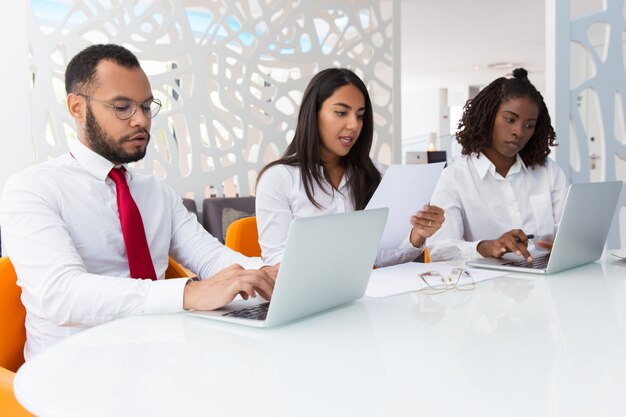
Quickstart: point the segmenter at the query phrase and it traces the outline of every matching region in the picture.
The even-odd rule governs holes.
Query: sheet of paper
[[[418,211],[422,209],[424,205],[428,204],[445,164],[445,162],[429,164],[390,165],[378,187],[367,206],[366,209],[389,207],[389,214],[380,245],[380,249],[396,249],[408,235],[411,228],[410,217]]]
[[[379,298],[416,291],[422,289],[425,285],[419,277],[419,274],[428,271],[436,271],[444,276],[448,276],[453,268],[459,266],[441,262],[431,263],[424,263],[411,262],[373,270],[370,279],[365,295],[371,297]],[[471,273],[475,283],[507,275],[507,272],[474,268],[464,268]]]

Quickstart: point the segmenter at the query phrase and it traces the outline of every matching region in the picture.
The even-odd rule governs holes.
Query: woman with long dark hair
[[[259,239],[265,262],[271,264],[281,261],[289,226],[294,218],[345,212],[364,209],[381,181],[382,167],[374,163],[369,156],[373,138],[373,111],[368,91],[360,78],[348,69],[331,68],[322,71],[313,77],[305,91],[300,109],[294,138],[281,158],[269,164],[260,172],[256,192],[256,211]],[[427,206],[409,219],[412,227],[405,242],[398,249],[380,251],[375,265],[382,266],[405,262],[415,259],[423,250],[425,240],[441,227],[444,220],[443,210],[433,206]],[[346,248],[346,250],[358,250],[358,248]]]

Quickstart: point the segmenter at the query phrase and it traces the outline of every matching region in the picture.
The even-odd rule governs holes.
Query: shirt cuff
[[[240,262],[240,264],[244,269],[249,270],[257,270],[263,267],[264,266],[268,266],[270,265],[264,263],[261,257],[250,257]]]
[[[411,243],[410,238],[411,233],[410,230],[406,237],[401,244],[399,248],[401,249],[408,250],[406,249],[415,251],[417,255],[421,254],[426,244],[426,238],[424,241],[420,246],[416,247]]]
[[[157,280],[151,285],[146,302],[145,314],[168,313],[179,312],[183,311],[183,305],[184,289],[190,278],[177,278],[179,279]]]
[[[478,251],[478,244],[483,241],[480,240],[475,241],[477,242],[468,242],[468,245],[466,245],[463,251],[463,259],[471,260],[476,259],[480,259],[485,258]]]

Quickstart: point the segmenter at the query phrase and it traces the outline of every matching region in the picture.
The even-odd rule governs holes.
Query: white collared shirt
[[[183,292],[187,279],[163,280],[168,263],[168,254],[204,279],[232,264],[239,263],[245,268],[257,268],[263,265],[260,260],[247,258],[226,248],[203,229],[194,215],[188,212],[175,192],[153,176],[138,175],[127,169],[126,175],[131,193],[141,214],[158,281],[131,279],[117,206],[116,186],[107,175],[114,165],[77,141],[71,145],[71,153],[37,165],[14,175],[6,182],[0,207],[0,220],[4,248],[15,267],[22,292],[22,301],[27,309],[25,358],[29,357],[62,339],[85,328],[125,316],[153,313],[178,312],[183,310]]]
[[[431,203],[445,209],[445,221],[441,229],[427,241],[431,260],[468,259],[480,257],[476,249],[479,241],[496,239],[506,232],[517,228],[522,230],[527,234],[533,234],[538,238],[553,239],[560,220],[567,189],[567,183],[564,173],[552,159],[548,158],[545,165],[528,169],[518,154],[514,164],[504,178],[497,173],[494,165],[482,152],[479,157],[475,154],[461,158],[458,163],[445,169],[434,191]]]
[[[263,175],[257,185],[256,194],[256,214],[259,239],[264,262],[268,264],[274,264],[281,261],[285,247],[288,232],[291,222],[297,218],[349,212],[355,211],[350,195],[346,174],[342,178],[337,191],[327,184],[327,190],[333,190],[330,194],[322,190],[314,181],[313,192],[316,200],[322,208],[315,207],[307,197],[298,166],[276,165],[268,169]],[[399,248],[392,250],[380,250],[377,255],[376,266],[387,266],[412,261],[423,251],[423,247],[417,248],[412,245],[409,240],[411,225],[407,218],[407,229],[409,233]],[[382,167],[375,165],[382,172]]]

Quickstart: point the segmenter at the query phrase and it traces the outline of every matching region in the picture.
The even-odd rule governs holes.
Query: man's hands
[[[235,264],[202,281],[189,281],[184,290],[183,309],[212,310],[220,308],[229,303],[239,294],[245,299],[259,295],[265,299],[270,301],[279,265],[269,266],[264,267],[259,270],[245,270],[239,265]]]
[[[418,247],[422,245],[428,237],[431,237],[441,226],[445,220],[444,211],[442,208],[432,205],[426,205],[422,210],[417,212],[415,215],[411,216],[411,223],[413,227],[411,231],[410,240],[413,246]]]
[[[280,263],[278,263],[272,266],[264,266],[260,269],[265,272],[275,281],[277,277],[280,265]]]
[[[493,240],[484,240],[480,242],[477,247],[477,251],[484,257],[494,257],[498,258],[506,253],[511,252],[524,257],[529,263],[533,260],[527,248],[529,239],[525,233],[520,229],[514,229],[505,233],[498,238]]]

